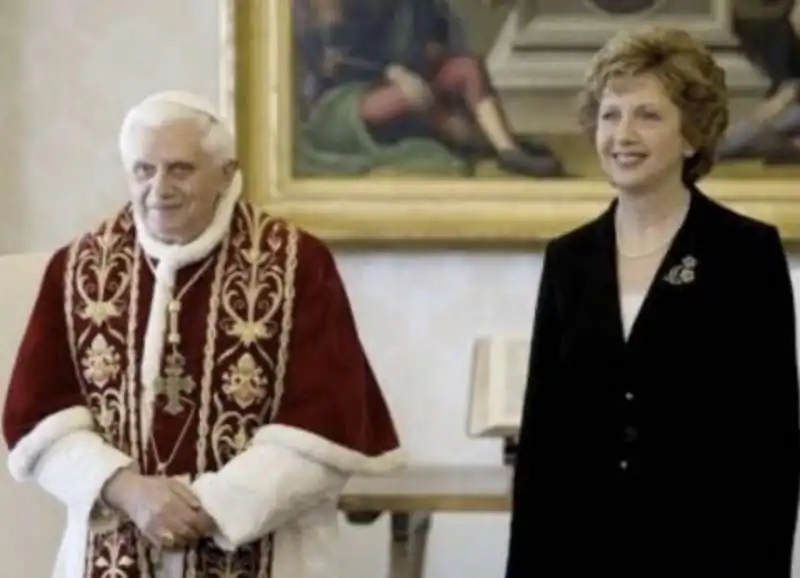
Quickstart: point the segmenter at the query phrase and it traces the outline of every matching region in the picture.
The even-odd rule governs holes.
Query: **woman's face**
[[[668,96],[659,80],[650,73],[614,79],[604,88],[599,104],[595,144],[602,169],[616,188],[622,191],[634,193],[644,193],[668,185],[673,181],[680,183],[684,159],[692,152],[683,136],[681,128],[681,112]]]

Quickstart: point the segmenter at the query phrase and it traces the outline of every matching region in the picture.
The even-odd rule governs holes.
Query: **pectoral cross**
[[[184,370],[185,359],[176,350],[167,356],[163,375],[155,381],[155,385],[157,393],[166,396],[167,402],[164,408],[166,412],[172,415],[179,415],[183,410],[183,406],[181,402],[181,395],[191,393],[194,389],[196,384],[194,380],[191,376],[185,375]]]
[[[178,331],[178,319],[180,311],[180,302],[173,299],[168,306],[169,320],[169,331],[167,339],[173,349],[166,359],[163,375],[155,380],[156,393],[166,396],[167,401],[164,410],[171,415],[179,415],[183,410],[181,399],[183,394],[191,393],[196,385],[193,378],[185,374],[185,358],[178,352],[177,347],[180,342],[180,335]]]

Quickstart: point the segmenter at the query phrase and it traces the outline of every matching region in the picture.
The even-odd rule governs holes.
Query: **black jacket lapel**
[[[617,271],[617,256],[615,226],[615,214],[617,203],[616,198],[597,221],[596,254],[591,260],[589,268],[590,272],[587,287],[591,287],[592,291],[588,298],[590,306],[590,313],[587,318],[597,320],[596,330],[603,332],[611,345],[620,349],[624,344],[624,338],[619,297],[619,289]]]

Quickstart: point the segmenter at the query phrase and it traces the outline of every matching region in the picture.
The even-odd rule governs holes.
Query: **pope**
[[[169,578],[227,576],[242,578],[308,578],[337,576],[334,561],[338,497],[350,475],[382,474],[404,465],[403,456],[391,415],[359,337],[345,288],[329,248],[312,234],[244,200],[232,133],[210,104],[198,96],[179,90],[152,94],[130,110],[121,127],[119,145],[131,199],[115,214],[52,253],[15,360],[2,420],[11,473],[18,481],[32,481],[67,506],[67,525],[51,578]]]

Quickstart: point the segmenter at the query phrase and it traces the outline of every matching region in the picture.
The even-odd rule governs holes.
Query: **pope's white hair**
[[[187,119],[195,121],[204,133],[201,145],[220,165],[236,159],[235,140],[230,130],[213,116],[189,106],[166,100],[144,100],[128,112],[123,121],[119,135],[119,149],[124,165],[129,167],[132,160],[132,149],[135,128],[156,128],[175,121]]]

